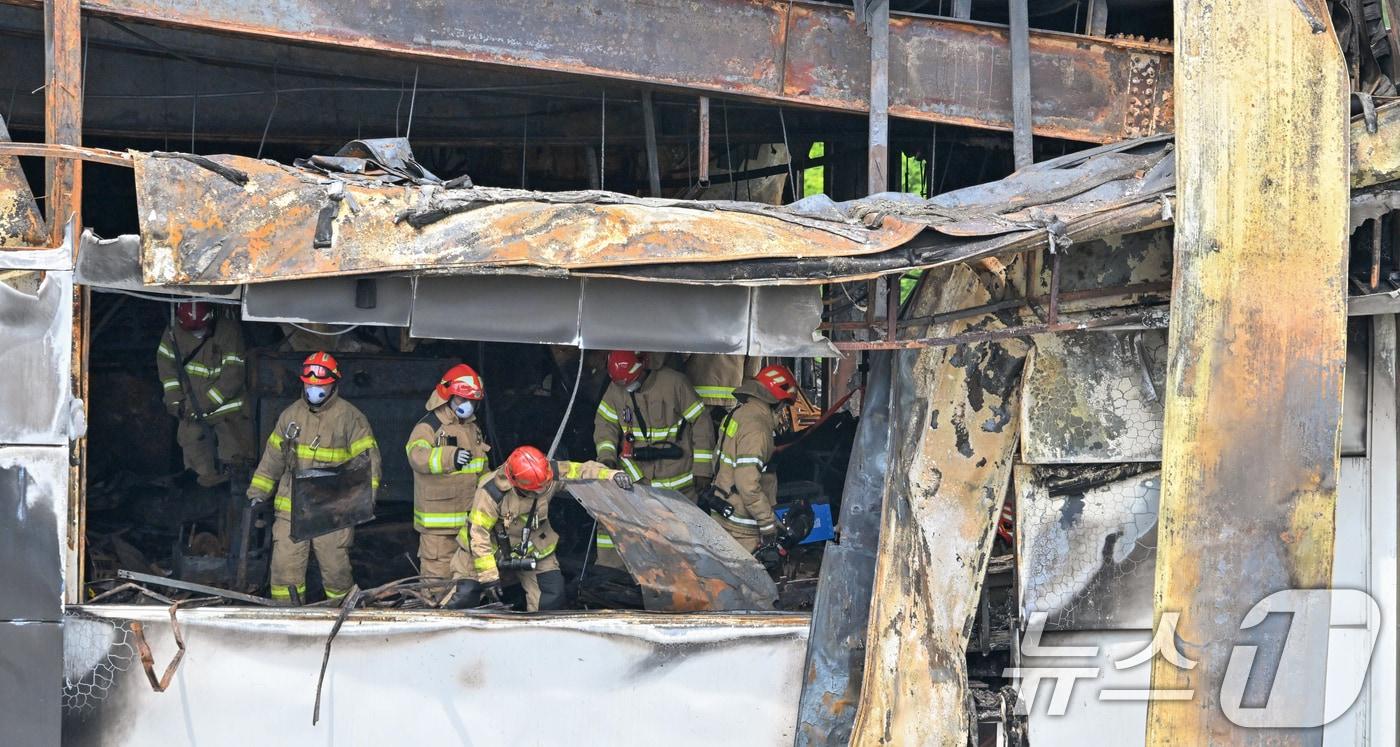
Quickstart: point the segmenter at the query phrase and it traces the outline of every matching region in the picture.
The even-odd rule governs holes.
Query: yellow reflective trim
[[[544,548],[537,548],[530,554],[537,559],[541,559],[550,555],[557,549],[557,540],[556,542]]]
[[[196,362],[191,361],[185,365],[186,372],[192,375],[208,378],[216,378],[222,374],[222,366],[211,368]]]
[[[468,514],[467,512],[447,513],[436,513],[424,512],[415,510],[414,515],[415,521],[422,526],[432,528],[460,528],[465,524]]]
[[[244,359],[233,353],[226,353],[222,359],[222,363],[227,364],[233,363],[242,365],[244,363]]]
[[[250,485],[253,487],[265,493],[271,493],[275,487],[275,482],[270,478],[264,475],[256,474],[251,478]]]
[[[283,438],[278,433],[274,432],[268,436],[268,445],[275,449],[280,449],[283,444]]]
[[[469,514],[469,519],[472,524],[489,530],[494,527],[495,523],[497,522],[497,518],[478,510],[474,509]]]
[[[223,414],[241,410],[243,403],[241,399],[237,399],[226,403],[216,409],[208,414],[211,415]]]
[[[440,474],[443,472],[442,461],[442,447],[433,447],[430,452],[429,461],[429,472],[433,474]]]
[[[638,481],[642,480],[642,472],[635,462],[625,458],[621,460],[623,468],[634,481]]]
[[[176,379],[163,379],[162,382],[163,388],[167,391],[180,388],[179,381]]]
[[[662,479],[654,479],[649,483],[653,486],[670,489],[680,489],[693,483],[694,479],[693,473],[689,472],[675,477]]]
[[[686,420],[693,423],[700,415],[703,411],[704,407],[703,403],[699,401],[695,401],[692,405],[683,412],[682,417]]]
[[[350,446],[349,452],[352,457],[361,453],[371,448],[377,448],[377,442],[373,436],[365,436],[353,442]]]
[[[276,496],[274,500],[274,507],[276,511],[290,512],[292,508],[290,496]]]
[[[615,543],[610,535],[602,533],[598,533],[595,537],[595,541],[597,549],[615,549]]]
[[[371,485],[372,489],[376,489],[380,487],[381,481],[379,477],[371,477]]]
[[[473,566],[475,570],[480,571],[488,570],[496,568],[497,564],[494,556],[488,555],[473,558]]]
[[[732,418],[729,418],[726,423],[724,429],[725,435],[732,438],[736,436],[739,427],[737,421]]]
[[[405,448],[406,452],[411,455],[412,450],[417,447],[428,448],[432,448],[432,443],[424,439],[415,439],[407,444]]]
[[[334,589],[330,587],[323,587],[325,594],[328,599],[335,599],[344,597],[348,592],[348,590],[344,591]]]
[[[694,386],[695,390],[698,395],[704,398],[713,399],[734,399],[734,387],[716,386]]]
[[[601,453],[604,451],[610,451],[615,453],[617,451],[617,447],[615,443],[610,441],[602,441],[595,444],[596,452]]]
[[[698,462],[713,462],[713,452],[708,450],[698,450],[698,449],[693,452],[693,461]]]
[[[565,467],[563,472],[562,479],[569,480],[575,480],[580,479],[582,465],[580,463],[572,462],[564,462]]]
[[[172,360],[176,360],[177,358],[174,352],[163,342],[158,347],[158,354],[163,356]]]
[[[290,589],[294,588],[290,585],[278,585],[274,584],[270,586],[270,595],[274,600],[291,601]],[[299,598],[305,599],[306,585],[304,583],[295,585]]]
[[[615,424],[619,422],[618,413],[605,402],[600,402],[597,411],[604,419]]]
[[[480,473],[486,470],[487,464],[485,457],[476,457],[467,463],[464,467],[457,471],[460,473]]]
[[[207,392],[210,399],[214,401],[218,405],[222,405],[225,403],[222,395],[216,387],[211,387]]]

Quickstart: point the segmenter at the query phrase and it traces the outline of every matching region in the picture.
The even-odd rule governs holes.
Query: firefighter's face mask
[[[474,403],[470,400],[466,399],[462,397],[454,396],[451,401],[451,406],[453,411],[459,418],[464,420],[472,416],[474,412]]]
[[[308,403],[313,406],[317,406],[322,404],[328,400],[333,390],[333,386],[311,385],[304,386],[304,395]]]
[[[200,328],[189,330],[190,334],[197,339],[203,339],[208,333],[208,327],[200,327]]]

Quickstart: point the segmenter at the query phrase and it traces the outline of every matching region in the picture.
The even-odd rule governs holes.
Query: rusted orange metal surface
[[[1148,707],[1147,745],[1320,745],[1322,729],[1244,728],[1227,709],[1267,705],[1293,718],[1322,717],[1327,652],[1325,619],[1239,630],[1253,605],[1279,590],[1327,588],[1331,576],[1345,349],[1345,264],[1348,247],[1348,77],[1322,0],[1285,4],[1256,0],[1179,0],[1175,5],[1178,91],[1176,260],[1171,311],[1155,605],[1156,618],[1178,613],[1179,651],[1196,666],[1182,669],[1163,656],[1153,658],[1152,689],[1192,692],[1189,700],[1152,699]],[[1237,644],[1260,647],[1243,692],[1221,692]],[[1307,641],[1297,659],[1278,655],[1289,638]]]
[[[84,10],[110,17],[374,51],[627,80],[846,111],[867,112],[869,97],[869,38],[848,6],[785,0],[654,0],[642,11],[629,0],[600,0],[547,4],[518,0],[369,4],[343,0],[274,0],[255,4],[231,0],[83,0]],[[1172,119],[1170,50],[1164,43],[1040,32],[1030,37],[1034,133],[1092,142],[1107,142],[1170,129]],[[890,29],[889,114],[903,118],[1005,130],[1010,128],[1010,83],[1006,27],[934,17],[894,14]]]
[[[137,153],[135,163],[145,281],[150,284],[192,283],[227,284],[384,271],[534,268],[551,271],[628,265],[793,257],[853,256],[883,251],[905,243],[923,228],[918,225],[886,217],[877,230],[844,221],[809,219],[754,205],[640,199],[607,193],[537,193],[515,190],[389,186],[366,179],[338,181],[286,166],[243,157],[211,156],[211,162],[231,170],[221,174],[184,158]],[[324,209],[335,213],[323,246],[317,246],[318,221]],[[338,201],[331,193],[344,187]]]
[[[1019,384],[1027,343],[1015,340],[925,349],[897,355],[914,355],[913,392],[900,394],[895,419],[874,584],[862,686],[851,745],[930,745],[962,747],[968,739],[966,648],[1002,503],[1008,488],[1017,439]],[[960,263],[924,285],[914,311],[921,316],[989,302],[991,294],[974,271]],[[995,328],[1003,324],[996,315],[987,315],[936,325],[936,335]]]

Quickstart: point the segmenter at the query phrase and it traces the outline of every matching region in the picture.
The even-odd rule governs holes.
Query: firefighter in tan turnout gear
[[[475,371],[465,364],[459,364],[446,372],[426,403],[427,414],[414,426],[406,448],[409,463],[414,473],[414,527],[420,536],[419,548],[420,574],[426,578],[445,579],[449,577],[452,557],[457,548],[456,536],[465,526],[479,478],[486,468],[488,448],[475,415],[476,406],[484,397],[484,385]]]
[[[697,478],[707,483],[712,476],[714,431],[700,418],[706,411],[694,388],[684,374],[669,368],[647,369],[647,355],[635,352],[614,350],[608,355],[606,368],[611,382],[596,410],[594,435],[597,459],[608,467],[621,468],[635,482],[678,491],[695,502]],[[598,565],[614,568],[624,567],[610,535],[600,530],[595,537]]]
[[[721,420],[717,449],[718,467],[712,488],[702,500],[701,506],[718,515],[721,524],[749,553],[777,537],[781,527],[775,516],[777,481],[766,469],[774,451],[774,434],[786,420],[786,410],[796,398],[796,379],[790,370],[781,365],[771,365],[740,385],[734,393],[739,404]]]
[[[272,599],[288,601],[295,590],[297,600],[305,600],[305,575],[310,553],[314,550],[321,571],[323,588],[328,598],[344,597],[353,584],[349,555],[354,529],[348,527],[301,542],[291,540],[292,478],[298,471],[341,465],[363,453],[369,452],[371,490],[377,492],[381,473],[380,453],[369,423],[359,409],[336,394],[340,374],[336,360],[325,352],[316,352],[304,360],[300,378],[303,383],[303,396],[283,411],[272,431],[247,493],[253,503],[273,498],[275,510],[270,578]]]
[[[536,447],[526,446],[515,449],[501,468],[483,476],[472,506],[467,527],[459,535],[459,549],[452,559],[452,577],[458,584],[443,606],[455,609],[477,606],[483,598],[498,601],[503,574],[517,578],[525,591],[527,611],[560,609],[564,603],[564,582],[555,551],[559,537],[549,522],[550,501],[569,481],[612,480],[620,487],[631,490],[632,482],[626,473],[594,462],[551,461]]]
[[[178,419],[177,441],[182,450],[185,467],[196,473],[199,485],[208,487],[227,482],[231,465],[251,462],[254,456],[251,418],[244,406],[244,350],[240,326],[235,319],[220,319],[210,303],[194,301],[176,304],[175,319],[162,335],[156,354],[157,368],[164,391],[163,398],[168,412]]]

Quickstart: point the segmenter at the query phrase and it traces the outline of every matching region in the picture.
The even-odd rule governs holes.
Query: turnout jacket
[[[734,390],[747,378],[757,374],[759,358],[748,358],[744,355],[698,354],[689,355],[684,364],[686,376],[694,386],[695,391],[705,405],[726,408],[735,406]]]
[[[238,414],[244,414],[244,349],[240,325],[236,320],[216,318],[204,341],[175,324],[168,326],[162,336],[156,352],[156,364],[164,391],[163,398],[167,409],[177,416],[176,403],[183,402],[187,413],[192,409],[211,424]],[[181,377],[181,362],[185,373]]]
[[[499,581],[497,557],[507,558],[532,557],[542,560],[556,551],[558,535],[549,522],[550,500],[570,481],[609,480],[618,472],[597,462],[553,461],[551,465],[555,478],[539,495],[538,500],[516,490],[498,469],[483,476],[473,502],[468,524],[458,535],[459,545],[469,553],[479,582],[484,584]],[[502,524],[510,544],[509,548],[497,547],[495,536],[498,523]],[[530,544],[525,554],[516,553],[528,522],[531,526]]]
[[[460,422],[450,406],[444,402],[427,413],[413,428],[406,446],[407,458],[414,475],[414,527],[418,532],[428,534],[455,535],[465,526],[481,474],[486,470],[488,447],[475,416]],[[471,452],[471,460],[459,470],[456,464],[457,452],[463,449]],[[443,401],[435,395],[428,403]]]
[[[734,509],[733,514],[724,520],[752,533],[761,534],[775,531],[776,479],[765,471],[774,449],[775,410],[757,399],[748,399],[725,416],[721,423],[718,449],[718,470],[713,483]]]
[[[697,422],[704,413],[704,406],[686,376],[672,369],[659,367],[649,373],[638,391],[629,394],[624,387],[610,383],[596,411],[594,435],[596,453],[599,460],[609,464],[619,464],[635,481],[679,491],[688,491],[693,484],[695,476],[708,477],[712,476],[714,433],[707,422]],[[676,459],[636,460],[621,457],[623,441],[630,436],[634,447],[673,444],[681,448],[681,455]]]
[[[371,463],[372,489],[377,493],[381,476],[381,456],[367,418],[353,405],[334,392],[328,401],[314,409],[303,399],[298,399],[282,412],[269,436],[260,461],[253,475],[247,494],[250,499],[261,500],[273,495],[277,515],[289,518],[292,505],[291,483],[293,473],[301,470],[339,465],[368,450]],[[284,450],[293,423],[299,431],[294,437],[295,452],[290,463]]]

